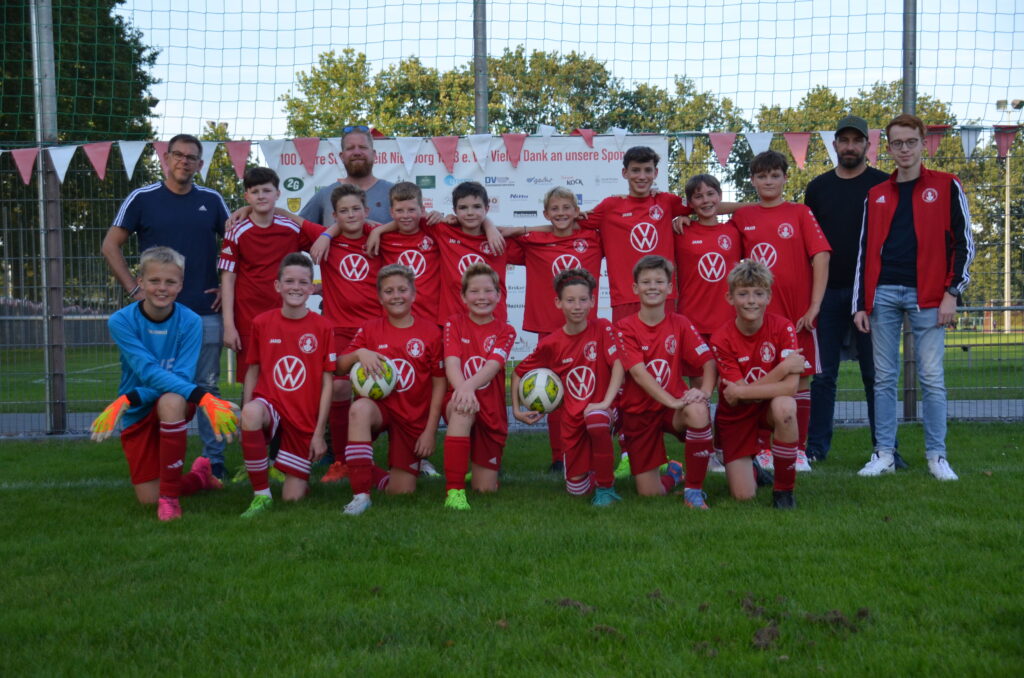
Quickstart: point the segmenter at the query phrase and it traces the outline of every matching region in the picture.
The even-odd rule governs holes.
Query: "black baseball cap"
[[[839,121],[836,128],[836,134],[838,134],[845,129],[851,128],[857,131],[866,138],[868,137],[868,127],[867,122],[862,118],[857,116],[849,115]]]

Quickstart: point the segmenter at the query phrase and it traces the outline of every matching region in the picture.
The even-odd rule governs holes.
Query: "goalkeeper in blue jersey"
[[[122,374],[118,398],[99,415],[91,426],[92,438],[101,442],[112,434],[121,420],[124,424],[121,440],[138,500],[144,504],[157,504],[158,519],[167,522],[181,517],[179,496],[221,487],[220,481],[213,476],[209,460],[204,457],[197,458],[188,474],[183,474],[187,426],[197,407],[207,416],[218,439],[230,440],[237,427],[237,406],[214,396],[195,384],[195,374],[203,333],[201,317],[175,301],[183,286],[185,257],[169,247],[152,247],[141,254],[137,283],[143,299],[113,314],[108,323],[112,338],[119,348]]]

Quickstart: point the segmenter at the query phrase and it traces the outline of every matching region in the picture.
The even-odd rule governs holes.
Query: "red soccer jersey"
[[[504,321],[496,318],[492,322],[482,325],[476,324],[466,312],[449,317],[444,329],[444,358],[455,357],[460,359],[463,377],[469,379],[479,371],[488,360],[496,360],[504,366],[515,340],[516,333],[513,327]],[[503,368],[486,384],[478,388],[476,395],[481,406],[476,419],[493,431],[507,433],[506,378]],[[449,383],[449,393],[454,389]]]
[[[805,314],[810,304],[813,281],[810,259],[817,253],[832,251],[811,210],[804,204],[785,202],[777,206],[769,208],[758,205],[747,206],[736,211],[733,218],[742,240],[744,256],[757,260],[765,264],[773,272],[772,300],[768,310],[795,321]]]
[[[602,248],[598,235],[593,230],[582,230],[572,235],[561,237],[550,233],[534,231],[509,240],[507,252],[509,264],[526,265],[526,287],[523,329],[535,333],[552,333],[564,324],[564,315],[555,305],[554,300],[556,296],[553,286],[553,279],[561,271],[571,268],[583,268],[599,279]],[[595,304],[590,319],[597,318],[597,304]],[[595,302],[597,293],[595,288]]]
[[[643,256],[653,254],[663,256],[670,261],[674,259],[672,221],[674,217],[689,214],[690,210],[677,195],[665,191],[644,198],[611,196],[605,199],[590,212],[580,226],[599,230],[604,253],[608,255],[607,262],[611,301],[612,306],[636,302],[637,298],[632,292],[632,272],[634,264]],[[669,298],[675,299],[674,289]]]
[[[419,231],[413,234],[404,234],[399,231],[383,234],[380,244],[380,254],[384,265],[401,264],[410,268],[416,276],[416,295],[413,307],[413,314],[417,317],[426,319],[440,325],[439,315],[440,269],[440,252],[436,239],[425,232],[426,220],[421,218]]]
[[[683,234],[674,236],[679,296],[679,312],[692,319],[697,330],[707,336],[724,323],[735,318],[735,312],[725,299],[728,288],[727,275],[742,257],[740,238],[733,221],[715,226],[706,226],[695,223],[685,226]]]
[[[355,328],[362,327],[368,321],[381,316],[383,312],[377,294],[377,274],[381,266],[380,256],[370,257],[365,254],[366,235],[372,228],[365,224],[363,235],[355,240],[340,234],[331,240],[330,247],[320,266],[323,286],[324,315],[336,327]],[[324,231],[324,227],[306,221],[302,227],[318,235]]]
[[[275,215],[271,224],[264,229],[247,218],[227,232],[223,241],[218,264],[219,269],[236,274],[233,312],[236,327],[243,336],[249,333],[253,319],[262,312],[281,307],[280,297],[274,288],[280,263],[284,256],[295,251],[308,251],[312,243],[309,232],[303,231],[293,220]]]
[[[542,339],[532,353],[515,367],[516,374],[521,377],[532,369],[544,367],[557,373],[564,385],[562,411],[575,420],[582,421],[584,410],[588,404],[602,400],[607,392],[613,364],[619,356],[618,346],[609,321],[605,319],[596,319],[589,322],[585,330],[575,335],[567,335],[561,327]]]
[[[720,377],[736,383],[754,383],[765,376],[798,346],[794,323],[775,313],[765,313],[761,328],[754,335],[748,336],[739,331],[734,321],[726,322],[712,334],[711,345],[717,361]],[[748,404],[732,407],[720,395],[718,409],[720,416],[742,416]]]
[[[452,315],[464,313],[465,307],[461,297],[461,286],[462,274],[469,265],[480,262],[487,263],[499,275],[501,299],[494,312],[496,318],[503,321],[507,318],[505,276],[506,278],[506,254],[494,255],[484,235],[468,235],[460,227],[441,222],[432,227],[440,252],[441,270],[438,323],[445,322]]]
[[[398,372],[398,382],[394,391],[387,397],[377,402],[380,408],[389,412],[392,416],[420,427],[426,426],[432,392],[432,377],[444,377],[441,331],[431,319],[415,318],[413,325],[407,328],[394,327],[385,316],[371,320],[359,330],[346,351],[350,353],[362,347],[383,354],[392,360]]]
[[[253,321],[250,348],[246,355],[249,364],[259,365],[259,375],[253,397],[262,397],[270,401],[285,420],[300,431],[312,434],[316,426],[319,410],[323,372],[334,373],[337,358],[333,350],[332,328],[330,323],[317,313],[310,311],[301,319],[284,318],[279,308],[259,314]]]
[[[629,371],[634,365],[643,363],[649,373],[655,377],[661,387],[674,397],[681,397],[685,390],[684,375],[699,374],[704,364],[713,357],[710,349],[687,317],[676,313],[668,313],[662,321],[654,326],[646,325],[636,313],[621,320],[616,324],[617,336],[622,353],[621,359],[626,375],[623,391],[620,402],[620,409],[626,413],[639,414],[657,410],[663,406],[649,396],[629,375]]]

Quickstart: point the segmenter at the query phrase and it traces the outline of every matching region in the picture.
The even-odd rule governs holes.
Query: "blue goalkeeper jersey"
[[[202,320],[198,315],[179,303],[175,303],[172,313],[162,322],[151,321],[142,311],[142,302],[136,302],[112,315],[108,322],[110,333],[120,352],[122,374],[118,393],[123,396],[134,391],[139,403],[126,410],[122,424],[127,427],[144,418],[161,395],[171,392],[188,399],[196,389],[195,373],[203,335]]]

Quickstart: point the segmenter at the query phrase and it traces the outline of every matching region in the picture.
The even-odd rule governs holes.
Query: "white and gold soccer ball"
[[[549,413],[553,411],[561,404],[564,393],[564,386],[561,380],[555,372],[546,368],[537,368],[526,373],[522,378],[519,385],[519,391],[520,401],[527,409],[543,413]]]
[[[384,399],[393,391],[397,382],[397,370],[393,362],[389,359],[380,360],[382,372],[381,377],[374,377],[366,370],[360,362],[356,362],[350,371],[350,378],[353,389],[358,395],[376,400]]]

